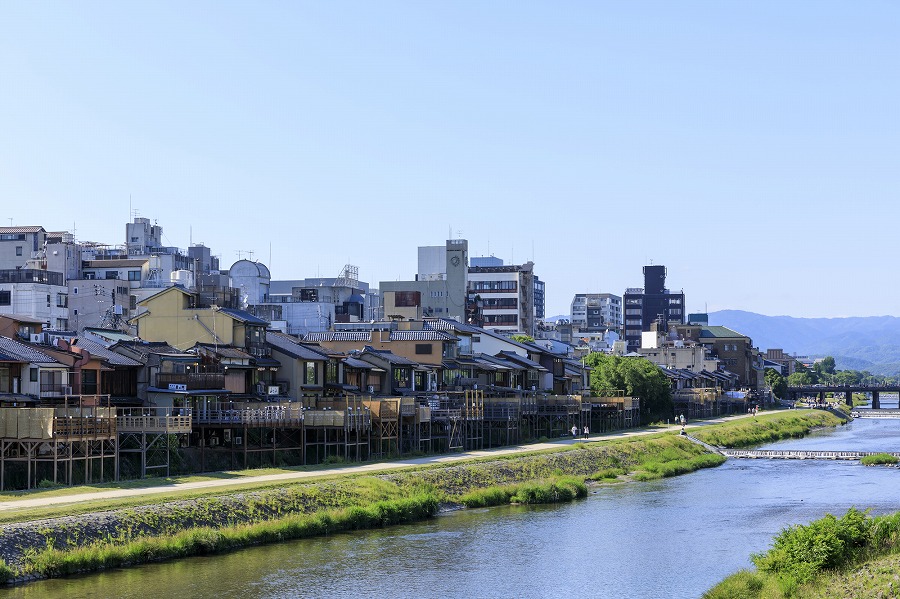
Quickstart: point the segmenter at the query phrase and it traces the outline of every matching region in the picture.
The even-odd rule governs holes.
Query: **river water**
[[[626,597],[630,598],[697,597],[728,574],[751,565],[750,554],[766,550],[775,534],[788,525],[805,523],[829,513],[840,515],[852,506],[878,513],[900,511],[900,470],[886,467],[864,467],[854,462],[757,460],[730,460],[720,467],[660,481],[596,487],[587,499],[564,505],[531,507],[515,506],[453,512],[423,523],[252,548],[225,555],[158,564],[64,580],[43,581],[5,591],[4,597],[134,597],[250,598],[329,597]],[[767,446],[772,448],[880,451],[896,451],[900,443],[900,420],[859,419],[845,427]]]

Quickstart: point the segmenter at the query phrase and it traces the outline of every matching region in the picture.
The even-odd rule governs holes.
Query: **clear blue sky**
[[[358,265],[362,281],[412,279],[419,245],[441,245],[449,236],[469,239],[470,252],[518,263],[531,259],[547,287],[548,315],[567,313],[573,293],[623,291],[642,284],[642,265],[666,264],[670,289],[684,289],[689,311],[736,309],[796,317],[898,315],[900,284],[895,260],[900,239],[900,118],[900,4],[891,1],[705,2],[53,2],[0,0],[0,223],[75,230],[78,240],[122,244],[131,209],[162,224],[168,246],[204,242],[227,268],[246,250],[270,266],[275,279],[338,275],[345,263]]]

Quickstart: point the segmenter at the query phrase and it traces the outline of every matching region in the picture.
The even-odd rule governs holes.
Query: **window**
[[[7,290],[0,290],[0,305],[7,306],[11,305],[11,291]]]
[[[29,369],[30,382],[38,382],[38,368],[33,367]]]
[[[427,344],[415,344],[415,354],[433,354],[433,345],[425,343]]]
[[[57,307],[68,307],[68,298],[67,294],[59,293],[57,295]]]
[[[132,243],[137,243],[139,242],[139,238],[137,237],[132,237],[130,238]]]
[[[128,271],[128,280],[131,281],[140,281],[141,279],[141,273],[140,269],[135,271]]]
[[[21,246],[16,246],[16,256],[22,256],[23,254],[23,247]]]
[[[310,385],[314,385],[317,383],[316,368],[316,362],[305,362],[304,372],[305,376],[304,375],[305,384]]]
[[[56,328],[60,330],[66,330],[68,327],[68,319],[61,318],[57,318],[56,321]]]
[[[119,278],[118,277],[118,271],[106,271],[105,273],[105,277],[107,280],[111,280]]]
[[[0,234],[0,241],[25,241],[26,236],[23,232],[22,234]]]
[[[338,383],[338,363],[334,360],[329,360],[326,365],[326,378],[325,382],[330,383]]]

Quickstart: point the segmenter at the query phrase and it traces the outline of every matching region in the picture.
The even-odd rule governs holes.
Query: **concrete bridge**
[[[880,409],[880,393],[896,393],[900,394],[900,385],[806,385],[804,386],[789,386],[787,389],[788,397],[794,400],[801,396],[813,396],[818,397],[819,401],[825,403],[825,393],[844,394],[846,404],[852,406],[852,393],[866,393],[871,395],[872,399],[872,409]]]
[[[731,458],[758,459],[788,459],[837,460],[859,460],[864,456],[888,453],[890,455],[900,458],[900,452],[876,452],[854,451],[811,451],[789,450],[753,450],[721,449],[719,453]]]

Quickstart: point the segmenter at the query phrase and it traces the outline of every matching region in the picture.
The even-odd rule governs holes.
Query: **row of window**
[[[129,281],[141,281],[141,271],[139,270],[127,271],[127,277]],[[104,271],[104,278],[107,280],[114,280],[119,279],[119,271]],[[93,271],[85,271],[83,275],[85,280],[96,280],[98,272]]]

